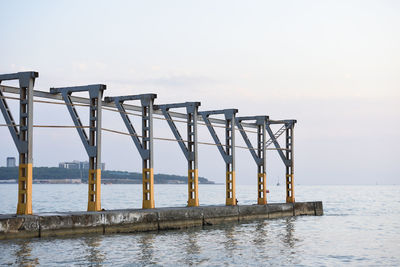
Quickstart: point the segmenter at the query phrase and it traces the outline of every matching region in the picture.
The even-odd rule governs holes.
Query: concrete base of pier
[[[262,205],[212,206],[191,207],[159,208],[148,210],[139,209],[131,210],[116,210],[96,212],[74,212],[52,213],[44,213],[32,215],[0,215],[0,239],[26,238],[56,236],[89,234],[92,233],[102,234],[111,233],[122,233],[176,229],[207,225],[221,224],[228,222],[238,222],[247,220],[262,219],[272,219],[284,217],[304,215],[313,215],[317,216],[323,214],[323,210],[322,201],[314,202],[282,203]]]

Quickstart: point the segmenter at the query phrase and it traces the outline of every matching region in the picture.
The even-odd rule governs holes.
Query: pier
[[[294,127],[297,121],[293,119],[273,120],[266,115],[248,116],[237,116],[239,110],[234,108],[199,111],[200,102],[187,102],[160,104],[156,103],[157,95],[152,93],[133,95],[102,97],[107,86],[103,84],[97,84],[68,87],[50,88],[49,92],[33,90],[36,79],[40,76],[37,72],[19,72],[0,75],[0,82],[13,80],[19,82],[19,87],[0,85],[0,109],[6,123],[0,125],[8,128],[19,154],[18,203],[15,215],[0,215],[0,239],[53,236],[86,233],[100,233],[150,231],[210,225],[231,221],[239,221],[258,218],[267,219],[303,215],[323,215],[322,202],[295,202],[294,189]],[[46,128],[75,128],[89,158],[87,212],[47,213],[34,214],[32,208],[33,150],[33,131],[35,127]],[[139,152],[142,165],[142,210],[125,210],[103,211],[101,204],[101,159],[102,131],[130,136],[134,147]],[[177,142],[186,159],[188,179],[187,201],[182,208],[156,208],[154,190],[154,140],[172,141]],[[211,145],[216,147],[222,156],[221,166],[226,170],[225,185],[225,206],[200,206],[198,182],[199,177],[198,160],[199,145]],[[255,179],[257,186],[254,205],[237,205],[236,194],[236,148],[248,149],[255,164]],[[285,168],[285,182],[286,203],[269,204],[267,200],[267,169],[266,150],[275,150],[279,155]],[[65,105],[74,125],[33,125],[34,103]],[[102,120],[102,111],[118,112],[126,127],[126,132],[108,128]],[[154,137],[153,119],[165,120],[176,139]],[[198,140],[198,126],[206,126],[214,142],[209,144]],[[89,125],[83,125],[76,108],[76,106],[89,108]],[[19,124],[15,120],[7,101],[19,100]],[[240,133],[246,146],[239,146],[235,144],[236,132]],[[183,123],[186,127],[186,136],[179,131],[175,123]],[[136,125],[129,116],[139,116],[142,122]],[[217,134],[215,127],[224,128],[223,138]],[[88,93],[89,98],[77,97],[71,94]],[[185,109],[185,113],[178,113],[172,109]],[[279,125],[275,133],[270,126]],[[278,139],[283,136],[283,145]],[[128,103],[135,101],[138,105]]]
[[[200,227],[225,223],[232,223],[260,219],[273,219],[294,216],[309,215],[316,216],[323,215],[323,209],[322,202],[298,202],[294,203],[278,203],[262,205],[209,206],[191,207],[158,208],[150,209],[134,209],[116,210],[93,212],[72,212],[50,213],[41,213],[33,215],[0,215],[0,240],[4,239],[50,237],[90,234],[133,233],[135,232],[155,231],[196,227]]]

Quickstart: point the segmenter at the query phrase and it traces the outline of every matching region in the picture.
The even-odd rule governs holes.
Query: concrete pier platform
[[[323,206],[321,201],[313,202],[281,203],[262,205],[213,206],[189,207],[160,208],[152,209],[137,209],[115,210],[96,212],[75,212],[43,213],[32,215],[0,215],[0,240],[5,239],[42,237],[89,234],[94,233],[99,234],[122,233],[176,229],[208,225],[220,224],[230,222],[238,222],[259,219],[272,219],[284,217],[306,215],[312,215],[316,216],[323,215]]]

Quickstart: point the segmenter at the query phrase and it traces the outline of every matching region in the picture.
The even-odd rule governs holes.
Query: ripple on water
[[[369,186],[296,186],[296,197],[297,201],[323,200],[325,216],[310,216],[269,220],[257,220],[239,224],[233,223],[175,231],[166,231],[130,234],[122,234],[65,238],[52,238],[0,241],[0,265],[65,265],[152,265],[169,266],[174,265],[239,266],[290,265],[327,265],[338,266],[346,264],[357,265],[400,265],[400,229],[397,224],[400,220],[399,187]],[[34,185],[34,195],[35,211],[47,211],[86,210],[86,185],[62,186],[64,188],[50,187],[60,195],[48,197],[49,185]],[[112,186],[103,191],[103,199],[106,209],[141,207],[140,194],[131,194],[140,191],[140,185]],[[187,185],[158,185],[156,189],[163,192],[158,200],[158,206],[183,206],[185,197],[173,198],[179,194],[186,194]],[[15,190],[0,185],[0,213],[11,213],[15,211]],[[224,185],[207,186],[207,192],[202,193],[207,202],[201,204],[222,204],[224,199],[216,196],[224,192]],[[241,186],[240,203],[254,203],[253,194],[253,186]],[[269,202],[282,202],[277,193],[272,193]],[[270,188],[272,192],[280,188]]]

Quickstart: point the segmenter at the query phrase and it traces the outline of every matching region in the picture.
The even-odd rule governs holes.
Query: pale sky
[[[240,116],[255,115],[268,115],[273,119],[298,119],[295,129],[295,184],[399,184],[400,86],[400,1],[367,1],[17,1],[0,1],[0,73],[34,70],[40,74],[35,86],[36,90],[48,91],[50,87],[103,83],[107,85],[106,96],[130,94],[157,93],[156,104],[190,101],[202,101],[200,110],[238,108]],[[75,130],[34,129],[34,166],[57,166],[60,161],[87,160],[87,156]],[[103,159],[107,169],[141,171],[141,159],[129,137],[103,133]],[[164,173],[186,175],[187,164],[177,143],[155,141],[155,173]],[[225,181],[225,165],[216,147],[199,146],[199,175],[220,183]],[[34,116],[35,124],[73,125],[65,106],[52,106],[36,103]],[[255,184],[257,168],[249,152],[237,148],[237,184]],[[284,182],[284,168],[275,151],[268,151],[267,183]],[[7,128],[0,127],[0,165],[4,167],[7,156],[17,156],[17,152]],[[103,127],[125,130],[119,115],[105,111]],[[173,137],[167,125],[162,121],[155,121],[154,137]],[[199,127],[199,141],[211,141],[210,135],[204,127]],[[237,131],[237,144],[243,145],[242,137]],[[83,118],[87,123],[87,111],[80,109]],[[0,125],[5,119],[0,115]]]

